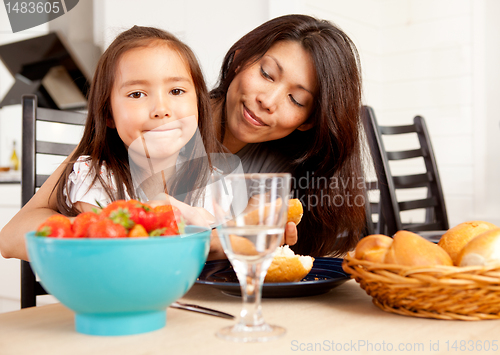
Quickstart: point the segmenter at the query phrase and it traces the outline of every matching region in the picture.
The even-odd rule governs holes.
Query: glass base
[[[250,327],[243,324],[236,324],[236,325],[223,328],[219,330],[216,334],[219,338],[230,341],[237,342],[264,342],[276,339],[284,335],[286,331],[285,329],[279,326],[272,325],[266,324],[255,326]]]

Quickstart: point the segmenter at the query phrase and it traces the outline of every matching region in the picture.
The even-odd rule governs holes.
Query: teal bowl
[[[77,332],[93,335],[123,335],[143,333],[159,329],[166,325],[166,308],[186,293],[195,282],[203,267],[209,251],[210,239],[210,229],[187,225],[185,234],[177,236],[146,238],[100,239],[60,239],[35,236],[33,231],[26,235],[27,249],[32,268],[38,276],[43,287],[63,304],[75,312],[75,327]]]

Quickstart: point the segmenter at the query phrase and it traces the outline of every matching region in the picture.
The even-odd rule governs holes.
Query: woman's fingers
[[[282,244],[293,245],[297,243],[298,239],[298,234],[296,224],[293,222],[288,222],[285,227],[285,231],[284,235],[283,242]]]

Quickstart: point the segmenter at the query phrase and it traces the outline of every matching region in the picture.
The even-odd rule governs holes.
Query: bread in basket
[[[427,318],[465,320],[500,319],[500,263],[495,263],[488,265],[459,267],[446,265],[425,266],[407,265],[368,260],[362,260],[362,254],[351,252],[345,258],[342,265],[345,272],[349,273],[372,298],[374,304],[385,311],[403,315]]]

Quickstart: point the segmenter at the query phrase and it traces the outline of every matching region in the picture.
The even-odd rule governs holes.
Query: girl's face
[[[288,135],[296,129],[305,130],[311,128],[313,124],[305,123],[313,108],[314,98],[316,91],[315,71],[312,58],[297,41],[281,41],[273,45],[260,60],[240,70],[230,84],[227,95],[227,123],[224,144],[231,152],[235,153],[248,143],[255,143],[279,139]]]
[[[113,119],[108,125],[117,129],[118,134],[129,150],[129,155],[133,151],[149,158],[157,158],[162,159],[177,155],[181,148],[189,141],[196,131],[198,115],[196,90],[191,75],[185,62],[179,54],[165,43],[155,41],[152,45],[132,49],[124,53],[118,61],[111,97],[111,104]]]

